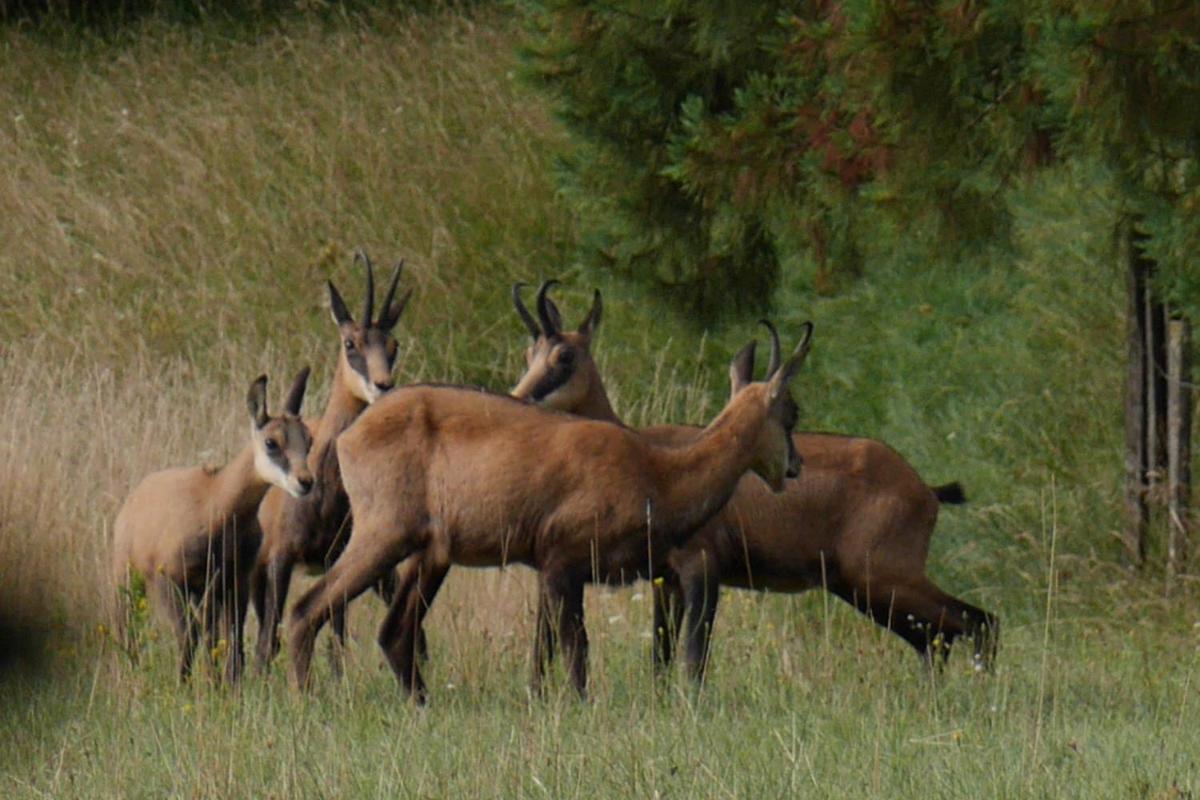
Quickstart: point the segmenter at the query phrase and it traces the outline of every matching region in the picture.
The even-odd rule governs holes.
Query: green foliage
[[[1200,166],[1200,14],[1193,5],[1168,2],[1057,2],[1049,0],[894,2],[859,1],[755,4],[750,14],[717,1],[592,3],[587,0],[530,0],[523,4],[532,40],[526,55],[530,75],[550,93],[576,144],[562,166],[562,186],[582,219],[584,258],[677,288],[705,311],[741,301],[761,305],[785,266],[801,256],[817,263],[816,288],[828,290],[832,271],[859,272],[867,242],[923,240],[927,251],[966,253],[984,243],[1012,244],[1008,193],[1038,169],[1061,159],[1102,162],[1122,178],[1123,212],[1142,216],[1150,254],[1164,265],[1164,286],[1178,303],[1193,303],[1198,285],[1185,260],[1200,244]]]

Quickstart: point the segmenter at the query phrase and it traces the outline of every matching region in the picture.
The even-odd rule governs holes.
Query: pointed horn
[[[771,347],[765,380],[769,380],[779,368],[781,363],[781,346],[778,332],[774,325],[768,320],[764,318],[759,320],[760,324],[766,327],[769,333],[771,341]]]
[[[395,266],[393,274],[383,302],[379,322],[381,326],[387,321],[395,322],[391,318],[392,304],[398,285],[405,262],[402,258]],[[370,324],[370,320],[366,320],[364,324]],[[398,320],[399,314],[395,314]]]
[[[300,413],[310,373],[310,367],[306,365],[295,377],[293,384],[285,401],[284,408],[287,413],[297,417]]]
[[[370,325],[373,319],[374,297],[374,288],[373,265],[366,253],[361,248],[356,250],[355,257],[356,262],[361,263],[365,266],[367,272],[366,289],[366,296],[363,314],[360,319],[361,325]]]
[[[801,339],[792,353],[781,368],[782,372],[781,383],[787,383],[792,379],[799,368],[804,362],[810,351],[814,325],[810,320],[802,324],[803,331]]]
[[[543,283],[538,292],[537,297],[537,309],[540,321],[544,332],[547,337],[557,335],[559,331],[554,319],[554,314],[548,306],[547,292],[553,286],[560,282],[555,279],[549,279]]]
[[[528,285],[522,282],[513,283],[512,290],[512,298],[513,304],[518,314],[524,323],[532,338],[536,341],[541,334],[541,330],[521,298],[521,290]]]

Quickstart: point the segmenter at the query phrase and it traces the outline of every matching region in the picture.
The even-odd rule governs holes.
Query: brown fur
[[[150,474],[137,485],[121,507],[114,526],[113,573],[118,586],[127,586],[131,571],[141,574],[154,607],[170,621],[180,645],[180,677],[190,674],[193,653],[202,627],[211,651],[222,635],[227,645],[226,678],[236,681],[242,666],[242,630],[249,591],[249,575],[259,543],[255,513],[272,480],[287,479],[295,491],[307,492],[314,481],[305,461],[312,441],[306,428],[296,416],[307,376],[307,368],[293,386],[294,409],[272,420],[263,416],[255,422],[251,443],[223,468],[196,467],[169,469]],[[278,445],[279,474],[264,474],[255,457],[267,459],[265,447],[270,440]],[[119,592],[118,626],[125,635],[127,592]],[[198,626],[193,616],[198,612],[202,619]]]
[[[259,670],[265,670],[279,649],[278,628],[286,602],[291,576],[296,564],[318,573],[327,570],[344,549],[350,533],[349,506],[342,485],[334,441],[374,399],[393,387],[392,372],[398,345],[391,332],[408,301],[409,293],[396,303],[392,302],[402,266],[397,265],[378,320],[371,318],[373,307],[373,267],[361,252],[357,257],[367,268],[367,298],[361,322],[351,318],[335,286],[329,283],[331,309],[339,338],[339,355],[329,399],[322,417],[312,421],[314,443],[307,462],[317,481],[312,492],[300,499],[279,491],[269,491],[259,510],[258,521],[262,531],[262,542],[254,570],[252,593],[260,626],[255,658]],[[332,622],[335,635],[333,665],[340,672],[346,625],[341,615]],[[389,598],[394,580],[388,575],[381,585],[380,592]]]
[[[789,482],[784,494],[774,495],[750,475],[742,479],[729,505],[691,540],[668,555],[670,569],[655,596],[656,665],[663,668],[671,659],[674,640],[687,612],[685,634],[690,672],[702,681],[720,585],[793,593],[824,587],[912,645],[928,659],[963,635],[974,635],[977,664],[987,668],[993,659],[998,635],[998,618],[942,591],[925,574],[928,549],[940,506],[935,493],[896,451],[884,443],[866,438],[802,432],[792,438],[804,466],[801,478]],[[570,383],[539,401],[552,408],[621,424],[609,402],[590,350],[596,305],[578,331],[539,332],[527,353],[528,368],[513,394],[522,399],[564,352],[571,349],[575,369]],[[647,438],[661,442],[687,442],[698,433],[695,427],[661,426],[643,430]]]
[[[397,595],[380,632],[379,642],[402,685],[420,699],[425,693],[414,651],[422,617],[451,563],[482,567],[522,562],[539,570],[547,612],[557,617],[557,629],[570,656],[571,675],[579,693],[585,693],[587,640],[582,609],[582,586],[590,580],[623,581],[655,573],[669,549],[679,545],[725,503],[741,475],[752,468],[778,489],[792,467],[787,440],[795,410],[786,386],[806,352],[807,341],[770,382],[744,386],[711,425],[683,446],[656,446],[626,428],[550,412],[504,397],[453,387],[410,387],[393,392],[370,408],[338,440],[339,460],[355,519],[355,533],[341,559],[295,606],[289,631],[295,683],[307,686],[313,639],[323,623],[399,561],[414,555],[418,576],[412,590]],[[534,686],[541,686],[543,652],[540,644],[535,657]],[[735,375],[736,388],[746,381]]]

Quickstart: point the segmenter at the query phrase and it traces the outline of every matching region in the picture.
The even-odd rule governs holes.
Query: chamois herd
[[[366,300],[357,321],[331,281],[327,289],[339,350],[330,396],[321,417],[300,417],[309,368],[296,375],[279,416],[269,414],[265,375],[249,389],[250,442],[227,466],[162,470],[143,479],[124,502],[114,525],[113,568],[118,590],[118,630],[128,637],[130,583],[139,579],[156,610],[170,622],[179,644],[179,676],[187,678],[202,632],[208,649],[226,642],[224,676],[234,682],[244,669],[243,627],[251,601],[260,624],[255,661],[264,670],[277,653],[291,575],[296,565],[324,574],[292,607],[286,624],[293,684],[308,687],[315,638],[327,621],[335,634],[334,666],[340,672],[347,603],[372,588],[390,605],[377,639],[402,688],[423,702],[424,619],[452,563],[476,567],[526,564],[539,575],[532,683],[535,692],[560,645],[575,689],[586,694],[588,640],[582,603],[585,584],[652,580],[654,603],[654,664],[660,671],[669,665],[680,633],[691,678],[702,682],[721,586],[788,593],[823,587],[911,645],[931,665],[960,635],[973,638],[975,666],[988,669],[995,654],[999,624],[993,615],[943,592],[924,574],[928,548],[940,505],[965,501],[959,484],[931,487],[889,445],[866,438],[794,431],[798,414],[789,388],[809,351],[813,325],[804,323],[796,348],[784,358],[778,334],[769,322],[770,353],[764,379],[754,380],[755,342],[751,341],[731,360],[731,398],[708,427],[666,425],[633,430],[614,413],[590,348],[603,314],[600,292],[578,328],[568,330],[545,282],[536,293],[536,315],[523,303],[521,283],[512,288],[512,304],[530,335],[525,372],[509,396],[463,386],[424,384],[394,387],[395,328],[412,292],[397,296],[403,264],[397,264],[376,316],[373,265],[361,251],[356,257],[366,271]]]

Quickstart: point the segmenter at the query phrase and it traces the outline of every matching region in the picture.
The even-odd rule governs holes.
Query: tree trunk
[[[1128,359],[1125,403],[1125,529],[1123,533],[1126,560],[1132,566],[1140,566],[1145,556],[1148,513],[1146,480],[1147,476],[1148,404],[1146,395],[1148,358],[1147,347],[1149,330],[1148,307],[1146,303],[1148,268],[1136,245],[1137,235],[1131,221],[1124,223],[1119,234],[1120,255],[1127,278],[1127,339]]]
[[[1192,410],[1191,359],[1191,337],[1190,322],[1185,318],[1176,318],[1168,321],[1166,338],[1168,379],[1167,394],[1168,517],[1167,569],[1169,578],[1186,571],[1189,546],[1190,521],[1191,439]]]

